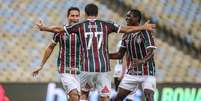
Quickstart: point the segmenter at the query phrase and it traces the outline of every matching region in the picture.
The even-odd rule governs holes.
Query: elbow
[[[118,52],[116,59],[122,59],[123,57],[123,55],[119,53]]]

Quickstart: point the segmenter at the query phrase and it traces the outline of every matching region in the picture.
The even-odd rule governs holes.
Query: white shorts
[[[100,96],[109,96],[111,92],[111,78],[110,80],[111,76],[110,77],[109,72],[99,72],[101,73],[97,72],[81,72],[79,76],[80,76],[80,78],[81,90],[85,91],[89,91],[95,89],[97,89]]]
[[[69,92],[73,90],[73,89],[77,89],[77,90],[80,95],[80,80],[78,75],[76,74],[62,73],[60,73],[60,77],[63,87],[67,93],[67,94],[71,93]]]
[[[156,78],[153,76],[140,76],[125,74],[124,77],[121,82],[119,86],[119,87],[130,91],[134,91],[135,92],[138,88],[139,85],[141,85],[143,90],[146,89],[148,89],[154,91],[156,90]]]

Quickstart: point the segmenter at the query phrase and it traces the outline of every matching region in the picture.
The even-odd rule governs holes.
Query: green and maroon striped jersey
[[[57,61],[57,65],[59,73],[63,73],[78,74],[80,72],[82,64],[81,66],[81,63],[82,57],[80,41],[77,36],[77,34],[73,33],[70,34],[66,32],[67,33],[55,33],[53,37],[53,43],[59,43],[59,53]]]
[[[126,48],[128,56],[131,62],[135,58],[140,59],[144,59],[147,54],[147,49],[150,48],[156,48],[153,37],[152,36],[150,32],[146,31],[140,31],[135,33],[125,34],[122,39],[122,43],[121,46],[122,48]],[[134,67],[132,67],[131,63],[129,66],[132,68],[128,69],[128,74],[139,75],[155,75],[155,64],[153,56],[151,59],[144,64],[140,66]]]
[[[115,24],[106,22],[104,21],[93,19],[89,19],[85,21],[77,24],[73,26],[68,27],[64,27],[65,30],[70,33],[77,33],[77,34],[80,39],[82,48],[83,58],[83,66],[82,71],[91,72],[105,72],[110,71],[110,65],[108,53],[108,37],[109,33],[113,32],[117,32],[120,30],[120,26]]]

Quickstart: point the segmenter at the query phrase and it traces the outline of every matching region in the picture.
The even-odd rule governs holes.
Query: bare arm
[[[122,59],[126,51],[126,49],[121,47],[118,52],[113,53],[109,53],[109,58],[112,59]]]
[[[60,26],[48,26],[50,27],[46,26],[45,25],[41,20],[36,23],[37,27],[41,30],[39,31],[45,31],[55,33],[60,33],[65,32],[64,28]]]
[[[122,27],[121,26],[120,33],[128,33],[135,32],[143,30],[153,31],[155,29],[156,25],[154,24],[150,24],[149,22],[151,21],[147,21],[144,25],[136,26],[130,26]]]
[[[33,76],[37,75],[38,74],[40,70],[42,70],[44,65],[48,59],[49,57],[52,53],[52,51],[53,51],[56,44],[55,44],[51,42],[46,49],[41,62],[40,66],[33,72]]]
[[[39,65],[43,67],[46,62],[51,54],[52,54],[52,50],[53,51],[56,44],[55,44],[51,42],[46,49],[41,62],[42,63]]]

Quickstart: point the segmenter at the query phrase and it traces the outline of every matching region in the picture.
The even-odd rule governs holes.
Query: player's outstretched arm
[[[149,20],[143,25],[137,26],[131,26],[121,27],[120,32],[121,33],[128,33],[135,32],[139,31],[144,30],[152,31],[155,30],[156,26],[155,24],[151,24]]]
[[[122,59],[126,51],[126,49],[124,48],[120,48],[118,52],[113,53],[109,53],[109,58],[112,59]]]
[[[44,65],[48,59],[52,52],[56,44],[55,44],[51,42],[46,49],[42,60],[40,65],[33,71],[32,75],[35,76],[42,70]]]
[[[45,26],[45,24],[40,20],[37,22],[36,23],[37,27],[41,30],[39,31],[45,31],[55,33],[60,33],[65,32],[64,28],[60,26]]]

